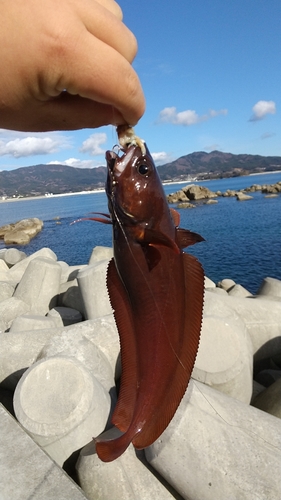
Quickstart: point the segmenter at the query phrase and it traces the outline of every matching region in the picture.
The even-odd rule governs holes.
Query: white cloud
[[[227,109],[215,110],[210,109],[206,114],[202,115],[198,115],[195,110],[188,110],[177,112],[176,107],[166,107],[159,113],[158,123],[170,123],[176,125],[189,126],[197,124],[210,119],[219,115],[227,115]]]
[[[40,137],[32,135],[23,138],[17,137],[13,139],[4,138],[4,140],[0,140],[0,156],[4,156],[6,155],[11,156],[15,158],[25,157],[37,155],[44,155],[54,153],[58,151],[61,147],[65,146],[66,141],[65,138],[57,136],[46,136]]]
[[[159,152],[151,153],[151,155],[156,165],[160,165],[168,162],[171,161],[170,155],[166,152],[162,151],[163,152]]]
[[[276,112],[276,105],[274,101],[268,101],[260,100],[252,107],[253,114],[249,121],[255,121],[262,120],[268,114],[275,114]]]
[[[105,166],[105,161],[101,162],[99,162],[95,160],[82,160],[75,158],[69,158],[69,159],[61,161],[56,160],[48,163],[49,164],[65,165],[77,168],[94,168],[100,166]]]
[[[107,141],[107,137],[106,133],[94,133],[87,139],[82,143],[82,147],[80,148],[80,152],[84,153],[88,153],[93,156],[95,156],[100,155],[105,153],[105,150],[100,147],[103,144]]]

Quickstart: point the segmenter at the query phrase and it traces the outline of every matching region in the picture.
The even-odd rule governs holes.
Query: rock
[[[235,286],[236,282],[231,279],[223,279],[223,280],[217,283],[217,287],[221,288],[227,291],[234,286]]]
[[[210,205],[212,204],[216,204],[219,202],[216,200],[211,199],[207,201],[204,203]]]
[[[217,196],[217,194],[208,189],[208,188],[196,185],[192,185],[187,187],[183,190],[189,200],[197,200],[204,199],[213,198]]]
[[[4,260],[5,259],[0,259],[0,272],[6,272],[10,269],[9,268]]]
[[[26,252],[19,251],[18,249],[14,248],[10,248],[5,251],[4,257],[4,261],[5,261],[9,268],[27,257],[25,253]]]
[[[234,285],[228,289],[228,294],[231,296],[246,297],[250,297],[253,295],[241,285],[237,284],[236,284]]]
[[[56,356],[37,362],[26,371],[17,385],[14,396],[14,408],[16,416],[20,423],[33,438],[60,466],[77,450],[84,446],[95,436],[101,433],[107,421],[110,410],[110,396],[94,376],[77,360],[71,357]]]
[[[88,266],[79,272],[77,278],[84,305],[86,319],[93,319],[104,316],[112,312],[106,282],[106,278],[109,261],[107,259]]]
[[[269,296],[281,298],[281,280],[276,279],[274,278],[268,277],[263,280],[263,281],[257,293],[258,296],[262,296],[263,298]]]
[[[15,223],[0,227],[0,235],[3,235],[5,244],[16,244],[23,245],[28,243],[33,238],[42,230],[43,226],[43,221],[37,218],[32,218],[28,219],[24,219]]]
[[[113,256],[113,247],[95,246],[93,250],[90,257],[89,261],[89,265],[90,265],[103,260],[108,260],[109,262]]]
[[[59,318],[64,326],[68,326],[72,324],[75,324],[82,321],[82,314],[76,309],[65,307],[58,306],[53,308],[47,313],[47,317],[53,318],[59,320]]]
[[[175,498],[153,474],[137,456],[136,452],[132,445],[117,459],[109,463],[101,462],[95,452],[95,446],[93,442],[81,450],[79,458],[76,467],[80,484],[89,500],[105,500],[109,499],[120,500],[153,500],[151,499],[172,500]],[[115,428],[105,432],[104,437],[108,439],[112,439],[121,433]]]
[[[14,296],[4,300],[0,302],[0,315],[1,321],[5,326],[5,330],[9,328],[16,317],[20,316],[24,314],[30,310],[30,306],[25,302],[19,298]]]
[[[14,297],[22,300],[28,304],[30,309],[37,314],[46,314],[52,307],[56,306],[59,292],[61,268],[57,263],[50,259],[42,257],[38,257],[38,258],[31,260],[15,292]]]
[[[261,500],[275,500],[281,497],[280,467],[281,459],[281,444],[280,421],[274,417],[258,410],[207,386],[191,379],[188,389],[172,421],[157,441],[145,450],[147,460],[185,499],[202,500],[248,499],[257,497]]]
[[[245,325],[239,316],[226,303],[211,293],[206,292],[205,296],[202,328],[199,348],[194,368],[192,373],[192,377],[197,380],[213,387],[218,390],[243,402],[249,403],[252,396],[253,360],[252,344],[247,332]]]
[[[41,315],[29,314],[25,314],[15,318],[12,324],[9,331],[11,333],[36,330],[44,330],[48,328],[52,328],[53,329],[57,327],[63,326],[61,318],[48,317]]]
[[[87,500],[81,489],[72,481],[62,469],[55,464],[22,428],[0,403],[0,424],[1,446],[0,481],[1,500],[41,500],[45,499],[52,500]]]
[[[278,378],[274,383],[267,388],[256,397],[252,403],[253,406],[276,417],[281,418],[281,397],[280,399],[281,391],[281,378]]]
[[[180,209],[186,209],[186,208],[190,209],[195,208],[195,205],[189,202],[180,202],[182,203],[178,203],[177,208]]]
[[[235,194],[237,199],[237,201],[244,201],[252,199],[253,197],[242,192],[239,192]]]

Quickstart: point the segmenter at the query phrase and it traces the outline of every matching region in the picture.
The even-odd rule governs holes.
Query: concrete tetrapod
[[[16,388],[14,396],[14,407],[16,416],[23,427],[44,450],[61,466],[75,452],[87,444],[95,436],[104,430],[110,411],[110,396],[98,381],[79,361],[71,357],[56,356],[38,362],[33,365],[25,372]]]
[[[52,307],[56,306],[59,292],[61,272],[61,266],[51,259],[42,257],[38,257],[38,258],[31,260],[13,296],[22,300],[28,304],[34,313],[45,315]]]
[[[205,295],[203,321],[199,348],[192,376],[195,379],[219,390],[246,403],[250,402],[252,396],[253,374],[253,353],[252,344],[244,323],[234,310],[227,303],[211,292],[206,292]]]
[[[112,312],[106,282],[106,278],[109,261],[107,259],[88,266],[80,271],[77,276],[77,278],[84,304],[85,314],[86,319],[95,319],[99,317],[102,317]]]
[[[175,498],[138,458],[132,444],[129,447],[119,458],[109,463],[102,462],[98,457],[95,451],[95,446],[93,442],[81,450],[79,458],[76,467],[80,484],[89,500],[153,500],[151,499],[171,500]],[[113,439],[121,434],[116,427],[107,431],[103,434],[106,439]]]
[[[205,385],[191,379],[186,393],[172,421],[157,441],[145,451],[147,460],[185,499],[200,500],[247,500],[251,499],[274,500],[281,498],[280,466],[281,462],[281,436],[279,419],[229,397]]]

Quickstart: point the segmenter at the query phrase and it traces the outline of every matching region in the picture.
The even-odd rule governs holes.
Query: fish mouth
[[[108,197],[109,205],[109,209],[111,213],[114,213],[117,218],[121,217],[125,217],[131,223],[136,223],[135,217],[131,213],[127,212],[123,206],[117,202],[116,195],[116,188],[121,176],[125,170],[135,151],[135,146],[129,151],[129,155],[128,153],[122,149],[124,151],[124,155],[120,157],[115,153],[117,152],[111,150],[106,152],[106,158],[108,170],[106,186],[106,193]]]

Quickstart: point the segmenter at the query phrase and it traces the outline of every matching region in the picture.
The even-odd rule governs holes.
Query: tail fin
[[[124,453],[130,444],[133,438],[136,433],[131,431],[131,432],[128,431],[122,434],[117,428],[113,428],[94,439],[97,453],[98,457],[104,462],[109,462],[114,460]]]

